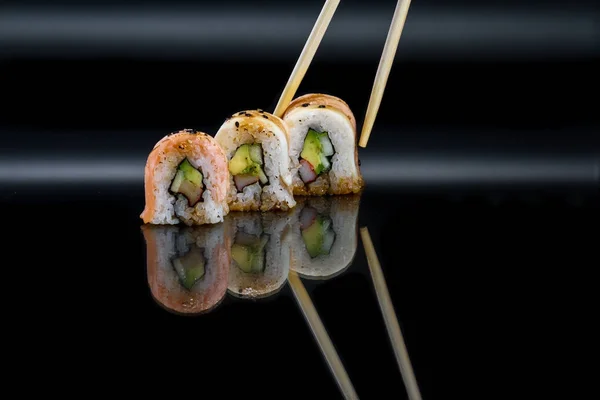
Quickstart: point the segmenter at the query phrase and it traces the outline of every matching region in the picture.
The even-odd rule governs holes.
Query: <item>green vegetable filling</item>
[[[229,170],[231,174],[235,176],[240,175],[248,175],[256,177],[264,184],[268,181],[266,176],[262,168],[263,164],[262,151],[262,146],[259,144],[242,144],[236,151],[229,163]]]
[[[238,232],[231,250],[232,257],[238,267],[245,273],[263,273],[265,269],[265,247],[268,241],[268,235],[255,236],[247,234],[243,232]]]
[[[205,274],[205,259],[201,249],[194,246],[188,253],[183,256],[173,260],[172,264],[179,278],[180,282],[185,289],[191,290],[196,283],[197,282],[202,279]]]
[[[170,187],[170,191],[175,194],[181,194],[186,197],[190,206],[194,206],[202,197],[203,189],[203,175],[198,169],[194,168],[186,157],[179,165],[176,173]]]
[[[329,218],[319,215],[314,220],[311,225],[302,230],[302,237],[309,255],[313,258],[323,255],[329,255],[330,251],[335,240],[335,233],[332,227],[332,222]]]
[[[331,167],[330,157],[335,153],[334,149],[327,132],[319,132],[311,128],[309,129],[304,141],[303,148],[300,157],[310,163],[314,171],[317,175],[328,171]]]

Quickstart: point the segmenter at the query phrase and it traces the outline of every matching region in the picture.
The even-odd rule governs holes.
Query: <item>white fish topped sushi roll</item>
[[[349,107],[344,101],[337,97],[325,94],[307,94],[297,98],[291,102],[282,117],[288,126],[290,134],[290,167],[293,180],[293,195],[309,195],[314,196],[330,194],[335,195],[358,193],[363,189],[364,183],[359,166],[355,118]]]
[[[145,169],[145,208],[141,216],[145,224],[174,225],[182,222],[187,225],[212,224],[222,222],[229,211],[226,198],[229,187],[229,175],[227,169],[227,161],[224,153],[214,138],[202,132],[187,129],[166,136],[157,143],[148,157]]]
[[[142,226],[147,248],[147,266],[148,282],[153,298],[164,308],[176,314],[193,315],[205,313],[215,308],[226,296],[230,259],[230,241],[226,231],[227,227],[224,223],[204,226],[190,227],[146,225]]]
[[[224,150],[228,161],[229,179],[228,204],[231,211],[252,211],[287,210],[294,207],[296,203],[291,189],[292,179],[289,168],[289,137],[287,127],[281,119],[269,113],[259,110],[251,110],[237,113],[226,120],[222,125],[214,137]]]
[[[307,197],[300,201],[294,212],[292,256],[291,269],[303,278],[322,280],[330,279],[342,273],[351,263],[356,253],[358,241],[358,215],[360,200],[359,195],[342,195],[344,196]]]
[[[248,298],[263,298],[276,294],[286,282],[290,266],[290,229],[291,213],[233,212],[226,218],[232,226],[231,265],[228,288],[229,293],[235,297]]]

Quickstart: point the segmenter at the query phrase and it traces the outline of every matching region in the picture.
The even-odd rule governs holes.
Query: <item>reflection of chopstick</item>
[[[362,240],[380,307],[383,315],[392,345],[404,382],[410,400],[422,399],[406,348],[385,281],[374,247],[367,228],[363,226],[360,230]]]
[[[304,286],[297,274],[293,271],[290,271],[288,277],[289,282],[295,297],[322,351],[342,393],[346,399],[359,399],[334,347]]]

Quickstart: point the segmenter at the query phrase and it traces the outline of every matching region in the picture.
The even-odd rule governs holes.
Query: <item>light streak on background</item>
[[[362,172],[368,184],[377,186],[381,185],[392,186],[400,185],[493,184],[598,184],[599,159],[591,157],[497,157],[445,156],[437,157],[408,155],[396,157],[376,157],[372,155],[362,157]],[[97,156],[84,159],[36,158],[4,158],[0,160],[0,184],[29,183],[143,183],[145,157],[109,158]]]
[[[64,56],[73,57],[123,55],[130,57],[235,59],[241,56],[256,56],[256,60],[297,56],[314,22],[316,9],[281,7],[236,7],[233,14],[230,9],[210,7],[172,7],[167,9],[153,8],[128,9],[123,7],[103,9],[7,8],[0,13],[0,56]],[[533,8],[529,9],[503,8],[462,9],[456,7],[443,9],[420,9],[409,14],[399,53],[404,58],[453,58],[470,57],[515,58],[579,57],[597,53],[600,34],[597,23],[598,13],[565,9]],[[379,6],[369,8],[341,7],[330,27],[319,52],[320,59],[377,57],[381,51],[392,10]]]

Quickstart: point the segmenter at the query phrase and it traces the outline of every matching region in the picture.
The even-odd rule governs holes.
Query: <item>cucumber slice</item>
[[[179,170],[176,174],[171,186],[170,189],[173,193],[177,193],[179,190],[183,181],[185,180],[185,172],[181,170]]]
[[[320,135],[319,139],[321,144],[322,150],[322,154],[326,156],[332,156],[334,153],[334,149],[332,144],[327,133],[325,132]]]
[[[250,147],[250,149],[249,154],[252,161],[261,165],[263,164],[262,155],[262,148],[260,144],[255,144]]]
[[[324,233],[323,242],[321,250],[321,254],[324,255],[328,255],[331,249],[335,239],[335,233],[333,230],[329,230]]]
[[[260,181],[263,185],[269,182],[267,177],[260,166],[256,165],[256,171]]]
[[[260,242],[254,249],[253,247],[252,256],[252,272],[257,273],[263,273],[265,269],[266,265],[265,250],[265,245],[267,244],[269,237],[266,235],[262,235]]]
[[[323,218],[321,224],[322,222],[322,227],[323,231],[326,231],[331,225],[331,220],[328,218]]]
[[[267,235],[262,235],[262,236],[260,240],[259,247],[260,249],[264,249],[269,240],[269,236]]]
[[[321,161],[321,165],[322,167],[320,172],[324,172],[328,170],[331,166],[331,164],[327,157],[323,154],[321,154],[320,161]]]

